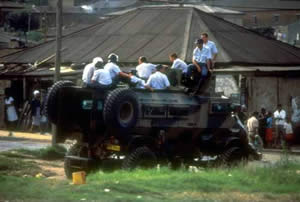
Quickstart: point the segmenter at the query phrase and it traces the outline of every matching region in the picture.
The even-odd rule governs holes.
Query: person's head
[[[34,90],[33,94],[34,98],[39,99],[40,97],[40,91],[36,90]]]
[[[201,39],[197,39],[195,42],[196,46],[201,49],[203,46],[203,40]]]
[[[201,39],[202,39],[204,43],[207,43],[208,39],[208,34],[206,33],[202,33],[201,35]]]
[[[144,56],[140,56],[138,60],[139,65],[140,64],[145,63],[147,62],[147,58]]]
[[[267,117],[272,117],[273,115],[273,113],[269,111],[267,114]]]
[[[9,88],[5,88],[5,97],[7,98],[11,96],[11,93]]]
[[[266,113],[266,109],[265,108],[261,108],[261,113],[264,114]]]
[[[178,57],[176,53],[173,53],[169,55],[169,58],[171,62],[175,62],[173,61],[176,60]]]
[[[279,104],[278,103],[277,108],[280,112],[282,110],[282,106],[283,105]]]
[[[103,66],[104,61],[103,60],[101,57],[95,57],[93,60],[93,65],[94,63],[95,67],[100,68],[104,67]]]
[[[253,116],[257,118],[259,114],[259,113],[255,111],[255,112],[252,113],[252,117]]]
[[[161,72],[164,73],[165,71],[165,69],[163,65],[159,64],[156,66],[156,70]]]
[[[109,62],[116,63],[119,61],[119,56],[117,54],[113,53],[111,53],[110,55],[109,53],[108,60]]]

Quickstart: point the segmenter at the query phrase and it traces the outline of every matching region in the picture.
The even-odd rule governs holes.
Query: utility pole
[[[54,82],[56,82],[60,80],[60,76],[61,58],[61,45],[62,27],[62,0],[57,0],[56,13],[56,45],[55,64],[55,69]],[[52,146],[54,146],[56,145],[56,141],[57,129],[56,125],[52,124]]]

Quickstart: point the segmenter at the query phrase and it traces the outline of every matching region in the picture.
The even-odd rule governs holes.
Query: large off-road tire
[[[142,147],[138,147],[125,158],[122,165],[122,168],[126,170],[132,170],[138,168],[144,168],[142,169],[153,168],[157,164],[157,160],[156,156],[148,147],[144,146]]]
[[[67,81],[59,81],[52,85],[52,86],[48,92],[46,99],[45,110],[46,114],[48,118],[52,123],[56,124],[58,119],[57,115],[58,109],[57,101],[58,93],[61,88],[70,86],[74,86],[74,83],[71,81]]]
[[[72,179],[72,174],[73,172],[82,171],[88,172],[90,171],[90,167],[85,164],[85,166],[74,166],[74,165],[70,159],[65,157],[64,162],[64,166],[65,174],[68,179]],[[83,157],[87,158],[87,147],[84,147],[77,143],[75,144],[73,144],[68,150],[66,154],[66,156],[70,156]]]
[[[106,98],[104,104],[103,114],[103,118],[105,122],[107,125],[115,128],[126,129],[134,127],[136,123],[138,118],[139,110],[138,101],[134,92],[130,89],[123,88],[119,88],[110,92]]]

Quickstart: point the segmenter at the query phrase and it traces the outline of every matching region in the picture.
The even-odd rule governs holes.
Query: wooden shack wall
[[[274,111],[279,103],[283,105],[283,107],[288,113],[288,115],[291,115],[292,111],[291,101],[293,97],[300,96],[300,77],[278,77],[270,76],[258,77],[252,76],[247,78],[247,90],[248,112],[250,113],[256,111],[260,111],[262,107],[266,108],[269,111],[275,112]]]

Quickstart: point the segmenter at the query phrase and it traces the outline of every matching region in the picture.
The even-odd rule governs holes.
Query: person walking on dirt
[[[272,112],[268,112],[267,115],[266,122],[266,126],[265,139],[266,145],[267,147],[271,147],[273,140],[273,119],[272,115],[273,116]]]
[[[36,132],[40,131],[41,112],[41,110],[40,92],[37,90],[36,90],[33,93],[33,100],[31,102],[32,117],[32,121],[31,132]]]
[[[9,131],[9,136],[11,136],[13,135],[12,131],[16,128],[16,124],[18,119],[18,117],[14,103],[14,99],[13,98],[7,90],[5,94],[5,108],[6,114],[7,128]]]
[[[258,112],[254,112],[250,118],[249,118],[247,122],[247,126],[248,132],[249,142],[254,143],[255,135],[259,134],[258,133],[258,131],[259,123],[257,119],[258,115]]]
[[[266,110],[265,108],[261,108],[261,111],[258,117],[259,123],[259,127],[258,131],[260,136],[264,143],[265,145],[266,143],[265,139],[266,125],[267,115]]]
[[[282,109],[282,105],[280,104],[278,104],[277,109],[274,113],[275,125],[275,141],[274,143],[276,147],[280,147],[281,142],[282,143],[284,136],[284,125],[286,117],[286,113],[285,110]]]
[[[287,117],[287,120],[284,124],[284,128],[285,132],[284,137],[284,141],[286,144],[287,149],[291,149],[290,148],[292,144],[293,139],[294,141],[294,135],[291,119],[290,117]]]

